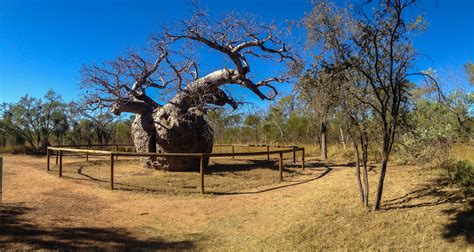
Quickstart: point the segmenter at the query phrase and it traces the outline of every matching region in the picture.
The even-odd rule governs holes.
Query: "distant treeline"
[[[72,102],[68,103],[64,102],[58,94],[51,90],[44,97],[40,98],[31,97],[27,95],[23,97],[16,103],[1,103],[0,133],[0,146],[5,151],[32,153],[44,153],[47,146],[51,145],[70,144],[105,144],[110,143],[131,144],[130,128],[133,118],[129,118],[117,117],[105,111],[83,112],[76,103]]]
[[[1,105],[0,132],[0,145],[4,151],[43,153],[47,145],[72,144],[106,144],[110,143],[133,144],[131,137],[131,126],[134,116],[118,117],[105,110],[84,112],[73,102],[66,103],[55,91],[49,91],[43,98],[36,98],[26,95],[15,103],[5,103]],[[297,95],[289,95],[281,98],[271,106],[246,113],[223,110],[210,110],[207,117],[214,131],[214,138],[217,143],[295,144],[312,144],[320,146],[325,138],[326,145],[332,144],[351,145],[342,111],[333,111],[329,114],[321,114],[318,106],[307,103]],[[465,113],[464,117],[466,121],[463,125],[459,123],[456,114],[438,102],[437,98],[426,94],[426,90],[414,88],[412,94],[413,102],[405,108],[402,132],[397,135],[400,141],[397,151],[405,151],[414,156],[427,158],[433,155],[435,148],[428,154],[425,147],[472,140],[474,129],[472,118],[472,94],[460,91],[452,92],[449,98],[456,104],[458,111]],[[369,122],[366,127],[371,127]],[[377,129],[367,131],[372,132]]]

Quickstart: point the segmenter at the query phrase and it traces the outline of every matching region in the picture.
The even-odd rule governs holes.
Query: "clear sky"
[[[0,0],[0,102],[14,102],[27,93],[36,97],[43,96],[48,89],[54,89],[67,101],[77,98],[79,94],[79,70],[83,64],[98,62],[114,58],[126,49],[146,46],[148,36],[157,31],[162,24],[179,20],[189,12],[190,8],[187,0],[164,1],[112,0]],[[420,58],[417,68],[453,69],[460,72],[464,64],[469,61],[474,62],[474,0],[424,0],[419,11],[424,12],[429,23],[428,31],[414,41],[419,50],[430,57]],[[208,9],[211,15],[215,15],[234,10],[256,13],[269,21],[274,20],[279,21],[299,19],[312,8],[309,0],[202,0],[200,5]],[[252,69],[257,77],[267,71],[265,66],[260,64]],[[257,97],[252,97],[252,101],[258,102]],[[287,91],[292,87],[282,88]]]

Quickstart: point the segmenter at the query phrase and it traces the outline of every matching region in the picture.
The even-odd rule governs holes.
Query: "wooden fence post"
[[[56,153],[56,165],[58,165],[59,152],[57,150],[55,151]]]
[[[2,206],[3,202],[2,204],[3,190],[3,157],[0,157],[0,206]],[[2,219],[1,221],[3,221]],[[2,217],[3,219],[3,216]]]
[[[279,154],[279,176],[280,182],[283,181],[283,154],[281,151]]]
[[[296,146],[293,146],[293,163],[296,164]]]
[[[111,190],[114,190],[114,155],[112,152],[110,155],[110,186]]]
[[[47,148],[47,171],[51,170],[50,169],[50,155],[49,148]]]
[[[232,146],[232,154],[236,153],[235,152],[235,149],[233,144]],[[235,159],[235,157],[233,154],[232,159]]]
[[[267,160],[269,161],[270,160],[270,156],[269,152],[270,150],[270,146],[268,145],[266,146],[267,150]]]
[[[204,194],[204,157],[202,156],[201,155],[200,160],[200,189],[202,194]]]
[[[302,168],[304,171],[305,167],[305,150],[303,147],[302,152]]]
[[[86,152],[86,162],[88,162],[89,158],[89,154],[90,153]],[[88,151],[89,149],[89,145],[88,144],[86,148],[87,148]]]
[[[59,152],[59,177],[62,177],[62,171],[63,165],[62,167],[63,162],[62,164],[63,155],[61,149]]]

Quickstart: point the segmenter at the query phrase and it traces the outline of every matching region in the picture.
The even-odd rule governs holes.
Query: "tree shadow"
[[[240,161],[247,161],[247,164],[223,164],[215,163],[208,166],[205,171],[205,174],[209,175],[226,176],[225,173],[232,173],[238,176],[237,172],[264,169],[271,169],[278,173],[278,168],[276,164],[278,160],[245,159]],[[291,184],[288,184],[275,186],[264,190],[248,192],[208,192],[208,194],[221,195],[244,194],[248,194],[261,193],[287,187],[294,186],[310,182],[323,177],[333,170],[328,166],[333,164],[331,163],[311,162],[306,164],[304,168],[308,171],[322,171],[322,173],[318,174],[311,178],[290,178],[283,176],[283,181]],[[163,193],[170,192],[167,190],[159,190],[152,188],[144,187],[116,181],[113,184],[116,185],[115,190],[135,192],[156,193]],[[69,176],[65,174],[63,174],[62,178],[66,179],[97,182],[103,184],[109,184],[110,181],[98,178],[92,175],[87,174],[82,171],[84,167],[80,165],[76,172],[80,177]],[[287,159],[283,170],[284,174],[288,175],[301,173],[301,164],[294,164],[291,159]],[[199,187],[192,185],[194,186],[187,186],[188,189],[196,189]],[[195,192],[179,192],[193,194],[200,193],[196,190]],[[310,174],[311,177],[314,174]]]
[[[332,171],[332,170],[333,169],[328,166],[323,166],[324,170],[323,173],[319,174],[316,176],[312,178],[301,180],[296,181],[284,180],[286,182],[290,182],[290,184],[281,185],[268,188],[256,191],[244,192],[211,192],[208,194],[217,195],[241,195],[256,194],[263,193],[280,189],[299,185],[308,183],[322,178]],[[311,166],[307,168],[313,170],[322,168],[320,167],[311,167]]]
[[[209,165],[206,169],[206,174],[218,173],[223,172],[229,172],[248,171],[258,169],[267,169],[278,170],[278,160],[276,159],[265,160],[259,159],[235,159],[241,161],[246,161],[250,163],[244,164],[228,164],[216,163],[219,161],[214,161],[214,163]],[[329,162],[324,162],[318,161],[316,162],[306,163],[304,168],[327,168],[350,167],[348,168],[355,167],[355,163],[351,162],[340,164]],[[293,159],[284,159],[284,172],[292,173],[296,172],[293,168],[301,168],[301,160],[294,164]]]
[[[194,243],[188,240],[180,241],[165,241],[159,238],[144,240],[138,239],[132,236],[126,229],[120,228],[70,227],[57,227],[45,228],[28,222],[28,220],[23,216],[34,209],[20,205],[3,204],[0,213],[0,225],[1,229],[0,244],[0,250],[23,249],[27,248],[33,250],[41,249],[52,250],[76,250],[80,249],[107,250],[156,250],[160,249],[171,250],[187,250],[195,248]]]
[[[469,207],[465,210],[459,212],[459,208],[454,208],[442,211],[448,215],[454,215],[452,218],[452,222],[445,226],[444,238],[450,241],[454,240],[455,237],[463,236],[468,244],[474,244],[474,200],[469,201],[469,202]]]
[[[248,159],[244,160],[237,160],[240,161],[245,161],[249,163],[242,164],[242,163],[238,164],[232,163],[234,164],[228,164],[218,163],[215,161],[207,167],[205,171],[207,175],[208,174],[226,172],[231,172],[248,171],[258,169],[267,169],[278,170],[278,167],[276,165],[277,161],[275,160],[259,160]]]
[[[464,198],[460,195],[451,191],[446,190],[447,182],[440,179],[436,179],[426,184],[421,187],[402,196],[394,199],[386,200],[383,205],[383,210],[402,209],[413,208],[430,206],[434,206],[442,204],[455,203],[463,203]]]
[[[442,179],[435,179],[429,183],[400,197],[385,201],[383,206],[383,210],[403,209],[409,209],[413,208],[435,206],[445,204],[458,204],[451,208],[443,211],[443,213],[452,216],[450,224],[446,224],[443,236],[447,240],[452,241],[457,237],[463,236],[468,243],[470,244],[474,243],[474,200],[471,198],[465,198],[458,192],[451,190],[447,190],[449,186],[447,181]],[[464,210],[461,204],[465,204],[467,200],[468,206]]]

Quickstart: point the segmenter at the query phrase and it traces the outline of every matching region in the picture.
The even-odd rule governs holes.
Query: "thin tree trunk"
[[[322,159],[326,159],[328,158],[327,153],[327,126],[326,122],[321,122],[321,154]]]
[[[255,133],[255,138],[256,136],[255,141],[256,139],[256,143],[258,146],[258,128],[256,128]]]
[[[314,144],[317,146],[321,146],[320,129],[319,132],[317,128],[319,127],[315,127],[316,129],[316,131],[314,137]]]
[[[379,210],[382,197],[384,182],[384,180],[387,168],[388,158],[388,153],[384,147],[384,149],[382,155],[382,159],[381,170],[378,183],[375,201],[374,206],[374,210]]]
[[[342,128],[343,127],[339,127],[340,131],[341,142],[345,150],[347,149],[347,147],[345,141],[344,134]]]
[[[356,177],[360,194],[361,203],[364,204],[365,200],[365,195],[364,190],[362,184],[360,173],[360,160],[359,149],[357,144],[356,141],[353,141],[353,146],[355,155],[356,163]]]
[[[368,138],[367,133],[363,133],[361,137],[362,158],[363,168],[365,192],[365,200],[364,205],[369,208],[369,190],[368,171],[367,167],[368,157]]]

